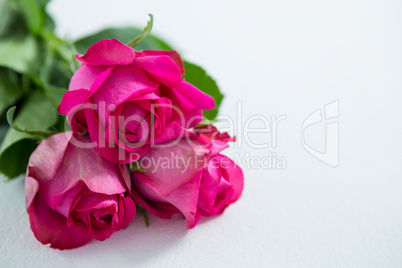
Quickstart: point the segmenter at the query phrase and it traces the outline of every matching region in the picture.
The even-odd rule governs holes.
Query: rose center
[[[111,221],[113,217],[111,214],[108,214],[99,218],[105,222],[105,223],[110,224]]]
[[[145,141],[148,139],[150,129],[151,125],[150,116],[150,112],[142,107],[136,104],[132,103],[125,103],[122,110],[121,115],[119,118],[119,131],[122,137],[118,137],[120,141],[131,143],[135,143]]]

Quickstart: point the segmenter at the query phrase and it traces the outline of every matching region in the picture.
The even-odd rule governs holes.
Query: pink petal
[[[93,97],[94,102],[105,101],[108,105],[111,104],[118,105],[124,101],[132,100],[135,96],[138,96],[151,93],[159,88],[159,82],[151,77],[145,72],[142,70],[132,66],[116,66],[107,78],[102,81]]]
[[[52,197],[51,196],[50,208],[67,218],[69,216],[71,209],[75,204],[78,201],[76,197],[80,192],[84,186],[84,183],[80,182],[81,181],[76,181],[66,189],[66,190],[59,194]],[[42,191],[41,190],[43,196],[43,189]]]
[[[134,59],[134,66],[135,66],[144,70],[150,74],[155,76],[159,78],[163,78],[172,81],[179,81],[183,80],[180,69],[172,59],[171,57],[167,56],[148,56],[146,57],[142,57]]]
[[[89,90],[96,79],[96,78],[108,68],[108,66],[98,66],[88,65],[84,63],[80,67],[73,75],[69,85],[69,91],[72,91],[80,89],[85,89]]]
[[[105,136],[105,131],[104,127],[100,123],[97,115],[94,110],[86,109],[85,112],[88,124],[88,132],[91,133],[91,137],[92,143],[97,152],[104,158],[116,164],[125,164],[133,162],[139,159],[149,148],[145,146],[138,151],[131,153],[122,149],[121,149],[109,140],[115,138],[111,135],[107,140]]]
[[[93,93],[89,90],[83,89],[76,89],[78,90],[70,91],[64,93],[60,104],[58,108],[58,112],[61,114],[70,116],[70,113],[74,112],[78,110],[82,104],[88,100],[92,94]]]
[[[123,218],[120,221],[118,226],[117,231],[122,229],[126,227],[130,222],[134,220],[136,213],[136,207],[134,202],[132,198],[130,197],[125,197],[124,200],[124,214]],[[119,208],[122,209],[123,209],[123,208]]]
[[[194,134],[197,136],[197,140],[209,147],[210,151],[209,154],[210,156],[218,154],[220,152],[225,149],[229,147],[228,142],[233,142],[237,139],[234,137],[230,137],[228,133],[223,133],[219,132],[217,128],[215,126],[211,125],[204,125],[202,126],[198,126],[193,129]]]
[[[190,110],[180,116],[184,117],[180,117],[174,112],[171,119],[165,126],[163,133],[159,136],[155,136],[155,144],[159,144],[170,141],[174,139],[190,136],[191,132],[188,128],[194,127],[194,126],[202,121],[202,111],[198,109],[194,110]]]
[[[68,228],[66,222],[66,218],[49,208],[42,200],[38,195],[27,209],[32,230],[36,238],[43,244],[47,244],[50,243],[51,248],[64,249],[70,249],[82,246],[88,243],[92,238],[88,235],[79,233],[72,228]]]
[[[211,211],[208,216],[216,215],[219,214],[223,213],[224,209],[230,204],[234,194],[234,187],[229,182],[225,180],[221,180],[219,184],[219,192],[216,198],[215,203]]]
[[[63,157],[66,151],[73,133],[71,132],[60,133],[43,140],[41,143],[32,154],[30,158],[28,166],[28,171],[34,169],[35,177],[44,182],[52,180],[58,171],[59,168],[63,161]]]
[[[197,209],[197,204],[200,182],[202,171],[199,171],[187,182],[181,185],[167,197],[164,197],[158,194],[153,187],[143,182],[147,180],[145,173],[137,172],[133,172],[133,182],[134,188],[133,192],[134,200],[141,206],[151,213],[159,217],[167,219],[178,213],[178,211],[186,218],[188,227],[190,227],[194,222]],[[167,184],[169,182],[163,182]]]
[[[134,53],[136,54],[136,58],[142,57],[153,56],[169,56],[176,64],[180,70],[180,71],[183,76],[185,72],[184,65],[184,64],[178,52],[174,50],[169,51],[161,50],[144,50],[142,51]]]
[[[76,117],[78,112],[83,109],[88,107],[82,107],[79,105],[83,104],[94,94],[110,75],[113,71],[115,67],[109,67],[98,75],[90,86],[89,90],[85,89],[77,89],[70,91],[66,92],[63,96],[62,100],[57,110],[62,114],[70,116],[69,121],[74,121],[74,118],[70,117]],[[95,105],[91,105],[98,109],[100,108]]]
[[[219,167],[214,167],[210,160],[208,165],[203,171],[201,182],[199,198],[198,203],[198,207],[205,211],[211,211],[214,205],[217,196],[219,191],[219,184],[221,179],[221,175]]]
[[[195,220],[195,217],[197,209],[198,197],[201,177],[202,171],[199,171],[190,181],[182,185],[173,192],[170,196],[166,198],[166,200],[180,210],[183,215],[186,219],[187,223],[187,227],[190,228]]]
[[[69,124],[72,131],[78,133],[88,132],[87,121],[85,116],[85,112],[86,106],[91,108],[92,109],[93,105],[92,105],[87,101],[81,106],[67,117],[67,120]]]
[[[157,202],[150,200],[147,199],[141,194],[137,191],[141,186],[138,185],[145,185],[140,181],[138,181],[138,183],[136,187],[132,190],[135,203],[146,209],[149,213],[151,213],[156,216],[163,219],[170,219],[175,215],[181,214],[180,213],[180,212],[176,207],[171,204],[163,202]],[[148,186],[144,186],[148,189],[149,189]]]
[[[240,197],[244,187],[244,175],[242,169],[238,166],[230,159],[227,157],[223,155],[218,155],[214,157],[220,160],[221,164],[221,171],[223,176],[234,188],[234,193],[232,198],[230,202],[232,203],[238,200]]]
[[[99,86],[94,94],[92,95],[91,100],[97,107],[101,122],[107,127],[109,123],[106,121],[114,107],[121,105],[122,103],[131,99],[135,96],[146,94],[157,90],[159,86],[159,82],[150,78],[145,72],[137,68],[129,66],[117,66],[114,70]]]
[[[77,55],[77,59],[85,63],[92,65],[126,65],[132,63],[135,57],[135,54],[133,49],[123,44],[117,39],[102,39],[91,46],[88,50],[86,54],[81,57]]]
[[[92,192],[110,194],[124,193],[127,189],[118,166],[111,163],[100,156],[91,145],[90,137],[86,136],[82,136],[78,134],[73,134],[60,133],[52,136],[41,143],[33,154],[29,164],[29,170],[34,170],[35,179],[39,180],[41,184],[41,194],[45,202],[55,208],[62,197],[60,195],[75,186],[77,182],[82,181]],[[86,148],[75,147],[79,145],[88,147]],[[55,200],[55,196],[60,196]]]
[[[169,219],[176,215],[180,214],[180,212],[177,208],[170,204],[165,202],[164,200],[161,202],[157,202],[151,199],[148,199],[144,196],[155,194],[151,189],[139,180],[133,179],[133,183],[134,187],[133,186],[132,192],[135,203],[146,209],[149,212],[160,218],[165,219]],[[134,179],[137,175],[133,175]]]
[[[35,178],[34,170],[28,166],[27,171],[27,175],[25,179],[25,192],[26,208],[28,208],[32,203],[36,195],[39,190],[39,183]]]
[[[99,209],[108,207],[113,206],[117,208],[118,204],[118,194],[108,195],[96,193],[94,193],[89,195],[81,196],[80,200],[77,205],[73,208],[76,211],[90,211],[95,209]]]
[[[129,171],[127,165],[118,165],[119,168],[124,181],[127,187],[129,194],[131,191],[131,187],[132,189],[131,182],[131,176]]]
[[[167,85],[175,90],[175,92],[179,94],[197,106],[201,109],[206,110],[213,109],[215,106],[214,99],[209,95],[203,92],[191,84],[185,81],[181,81],[181,82],[167,84]]]
[[[176,121],[181,126],[185,128],[190,128],[196,125],[203,119],[202,109],[203,103],[201,107],[197,105],[196,95],[193,100],[193,98],[188,98],[171,88],[164,86],[160,86],[160,95],[172,101],[172,121]]]
[[[187,228],[189,229],[193,229],[200,221],[204,216],[203,216],[198,213],[195,215],[195,218],[194,222]]]
[[[151,188],[159,195],[163,197],[168,197],[179,187],[193,178],[204,165],[204,157],[205,153],[199,151],[185,140],[180,140],[173,146],[169,145],[168,150],[166,147],[162,148],[153,148],[148,152],[139,160],[140,166],[146,169],[145,176],[147,177],[139,177],[140,180],[144,178],[143,182]]]

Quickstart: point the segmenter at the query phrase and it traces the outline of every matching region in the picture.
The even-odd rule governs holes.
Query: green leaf
[[[10,8],[7,0],[0,0],[0,36],[2,36],[9,31],[9,27],[10,28],[14,18],[15,14]]]
[[[67,89],[65,88],[60,88],[48,85],[44,85],[44,88],[46,96],[52,103],[55,107],[57,107],[59,106],[63,96],[66,91],[67,93]]]
[[[185,73],[184,77],[186,81],[192,84],[204,92],[213,97],[216,105],[214,109],[210,110],[203,111],[205,118],[211,121],[215,119],[218,113],[220,105],[223,99],[224,95],[220,91],[214,79],[209,76],[203,68],[192,63],[184,61]]]
[[[20,73],[32,73],[37,69],[39,61],[39,46],[37,41],[35,37],[30,35],[25,35],[17,32],[12,36],[0,39],[0,66],[6,67]]]
[[[152,29],[153,25],[153,15],[151,14],[147,14],[150,16],[150,20],[145,27],[140,35],[136,37],[127,44],[129,46],[133,48],[139,43],[146,37],[149,35]]]
[[[0,172],[10,179],[14,178],[21,174],[25,172],[30,156],[35,149],[37,145],[37,141],[30,139],[23,139],[17,141],[11,146],[6,148],[1,152],[0,165]]]
[[[40,6],[44,8],[50,1],[51,0],[36,0]]]
[[[23,95],[23,91],[19,82],[18,75],[14,72],[8,69],[4,68],[0,68],[0,115],[8,108],[17,102]]]
[[[25,16],[26,22],[27,25],[30,32],[35,35],[39,33],[42,27],[44,19],[45,14],[42,12],[41,8],[36,0],[20,0],[20,5],[23,12]]]
[[[67,116],[59,114],[58,115],[58,120],[56,124],[51,127],[57,132],[60,133],[60,132],[64,132],[71,131],[71,129],[67,121]]]
[[[115,38],[119,39],[123,43],[128,43],[133,37],[141,34],[143,32],[140,29],[131,27],[126,27],[122,28],[109,28],[101,31],[93,35],[88,36],[78,40],[74,43],[78,53],[85,54],[89,47],[99,40],[104,39],[110,39]],[[146,50],[150,49],[155,50],[172,50],[172,47],[165,42],[151,34],[149,34],[143,41],[136,46],[136,50]]]
[[[19,132],[9,127],[0,149],[0,172],[6,175],[7,177],[12,178],[17,176],[25,171],[29,156],[37,145],[39,139],[34,136]],[[15,123],[21,128],[32,129],[46,131],[58,121],[58,114],[55,107],[52,104],[42,93],[35,91],[27,98],[16,117]]]
[[[4,138],[9,127],[8,124],[0,124],[0,145],[4,139]]]
[[[49,50],[46,56],[45,61],[43,65],[40,70],[40,79],[43,85],[45,92],[46,96],[51,100],[55,107],[58,107],[61,101],[63,94],[67,92],[69,83],[73,74],[72,70],[70,67],[70,61],[63,57],[68,57],[64,55],[59,55],[62,53],[64,54],[64,50],[61,49],[64,48],[64,45],[59,45],[57,51]],[[70,60],[73,59],[70,56]],[[70,55],[72,56],[71,50]]]

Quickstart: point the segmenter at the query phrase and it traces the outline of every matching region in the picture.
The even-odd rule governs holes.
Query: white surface
[[[94,241],[79,249],[63,252],[49,249],[36,241],[31,232],[24,205],[23,180],[19,180],[0,186],[0,267],[112,267],[141,265],[147,267],[402,267],[402,144],[401,109],[402,63],[402,2],[382,0],[374,1],[256,1],[146,1],[136,4],[131,1],[68,1],[54,0],[49,8],[56,19],[59,34],[72,38],[79,37],[107,26],[116,25],[145,25],[148,12],[155,15],[154,32],[170,40],[187,59],[202,65],[215,77],[226,96],[221,112],[232,117],[236,117],[236,102],[242,100],[244,122],[250,115],[259,114],[268,117],[285,114],[288,118],[278,125],[278,148],[254,149],[242,142],[241,148],[232,148],[226,153],[232,156],[237,153],[263,157],[270,151],[286,158],[287,170],[245,169],[246,186],[242,198],[220,217],[205,221],[192,230],[186,232],[184,220],[164,221],[151,216],[151,226],[145,229],[142,217],[138,216],[126,230],[118,232],[105,242]],[[339,167],[333,168],[312,157],[302,146],[300,133],[303,121],[316,110],[335,100],[339,100]],[[307,145],[324,148],[325,127],[318,124],[305,132]],[[257,143],[270,142],[270,134],[255,134],[252,139]]]

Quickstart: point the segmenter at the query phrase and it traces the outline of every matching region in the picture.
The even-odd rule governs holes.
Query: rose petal
[[[106,66],[97,66],[89,65],[84,63],[80,67],[73,75],[70,82],[69,87],[69,91],[72,91],[80,89],[84,89],[89,90],[96,79],[102,72],[106,71],[106,69],[110,67]]]
[[[150,78],[145,72],[137,68],[129,66],[117,66],[114,70],[98,88],[91,98],[93,104],[97,105],[98,114],[102,124],[106,127],[108,127],[109,119],[110,114],[113,109],[126,101],[133,98],[133,97],[153,92],[159,88],[159,82]]]
[[[223,180],[220,181],[219,186],[219,192],[215,200],[215,203],[211,211],[208,216],[216,215],[219,214],[223,213],[224,209],[230,204],[233,197],[234,191],[234,187],[227,181],[223,179]]]
[[[167,201],[179,209],[183,215],[186,219],[187,223],[187,228],[190,228],[195,220],[196,211],[197,211],[198,196],[202,171],[199,171],[190,181],[182,185],[173,192],[170,196],[166,198]]]
[[[31,228],[36,238],[43,244],[47,244],[50,243],[51,248],[64,249],[70,249],[82,246],[88,243],[92,238],[86,234],[79,233],[72,228],[68,228],[66,222],[66,218],[49,208],[38,195],[27,209],[29,216]]]
[[[115,207],[117,210],[118,204],[118,195],[114,194],[112,195],[108,195],[96,193],[93,193],[93,194],[82,196],[80,200],[77,205],[73,208],[76,211],[90,211],[96,209],[100,209],[108,207]]]
[[[214,205],[217,196],[219,191],[219,184],[222,178],[219,167],[219,161],[217,167],[215,167],[216,163],[209,161],[207,167],[203,171],[201,181],[200,192],[198,202],[198,207],[205,211],[211,211]]]
[[[215,157],[220,160],[221,166],[221,172],[223,176],[234,188],[234,193],[232,198],[230,202],[232,203],[238,200],[240,197],[244,187],[244,175],[242,169],[238,166],[229,158],[223,155],[216,155]]]
[[[63,95],[61,102],[58,108],[58,112],[61,114],[66,115],[70,115],[70,113],[75,112],[79,109],[81,105],[85,102],[91,97],[92,93],[90,90],[82,89],[77,89],[77,90],[65,92]]]
[[[80,182],[81,181],[76,181],[64,191],[60,194],[53,196],[51,199],[50,207],[57,212],[67,218],[68,218],[69,215],[71,210],[75,205],[75,201],[76,203],[78,201],[76,197],[80,192],[84,186],[84,183]]]
[[[136,213],[136,207],[134,202],[132,198],[130,197],[125,197],[124,200],[124,215],[122,219],[120,220],[119,225],[117,229],[117,231],[122,229],[126,227],[130,222],[134,220]]]
[[[78,134],[73,134],[69,133],[61,133],[44,140],[33,154],[29,164],[29,168],[35,171],[35,178],[41,182],[41,194],[48,205],[55,207],[61,198],[53,199],[54,197],[63,193],[75,185],[78,181],[82,181],[92,192],[108,194],[124,193],[126,190],[126,186],[121,175],[119,167],[102,158],[92,147],[88,136],[82,136]],[[85,146],[88,148],[80,148],[75,146]],[[71,137],[68,141],[66,137]]]
[[[173,146],[169,146],[167,151],[166,148],[166,144],[164,148],[154,148],[145,154],[139,162],[141,167],[143,165],[147,172],[145,173],[146,177],[140,177],[139,179],[151,188],[157,193],[163,197],[168,197],[179,187],[193,178],[197,173],[197,172],[203,168],[204,164],[203,160],[205,153],[198,151],[196,147],[184,140],[180,140]]]
[[[142,57],[134,59],[134,66],[135,66],[144,70],[150,74],[155,76],[159,78],[163,78],[172,81],[179,81],[183,80],[180,69],[177,65],[172,59],[171,57],[167,56],[145,56],[147,57]]]
[[[178,52],[174,50],[169,51],[163,50],[144,50],[142,51],[134,53],[136,54],[136,58],[151,56],[168,56],[173,60],[180,70],[180,71],[183,76],[185,72],[184,65],[184,64]]]
[[[99,88],[111,74],[114,70],[114,66],[108,68],[104,71],[100,73],[94,80],[89,89],[77,89],[70,91],[66,92],[63,96],[62,100],[57,110],[62,114],[70,116],[76,116],[77,111],[87,108],[89,108],[84,106],[80,108],[80,105],[84,104]],[[98,105],[94,105],[90,103],[95,109],[100,109]]]
[[[126,65],[132,63],[135,57],[135,54],[133,49],[123,44],[117,39],[102,39],[91,46],[88,50],[86,54],[81,57],[77,55],[77,59],[85,63],[93,65]]]
[[[165,197],[159,195],[152,186],[150,186],[144,182],[147,178],[140,172],[133,172],[133,186],[134,184],[133,194],[134,200],[148,211],[159,217],[167,219],[175,215],[179,212],[186,218],[188,227],[190,227],[194,222],[197,209],[197,205],[198,195],[202,171],[199,171],[187,182],[182,185],[173,192],[169,196]]]
[[[197,88],[193,85],[185,81],[180,81],[182,82],[172,83],[168,83],[167,85],[175,90],[175,92],[179,94],[185,98],[190,101],[195,105],[204,110],[207,110],[212,109],[215,107],[215,103],[213,97],[203,92]]]
[[[98,117],[95,111],[86,108],[85,112],[88,124],[88,132],[91,133],[91,137],[92,143],[97,152],[104,158],[116,164],[125,164],[133,162],[139,159],[142,154],[149,150],[149,146],[145,146],[134,152],[129,152],[119,148],[120,147],[115,146],[114,140],[114,136],[110,136],[106,139],[105,135],[105,131],[104,127],[100,123]]]
[[[180,214],[180,212],[177,208],[172,205],[168,203],[162,202],[158,202],[151,200],[146,199],[144,196],[146,191],[152,191],[151,189],[139,180],[132,182],[135,186],[132,190],[132,192],[135,203],[146,209],[149,212],[163,219],[169,219],[176,215]],[[140,187],[144,187],[144,191],[139,191]]]
[[[202,126],[198,126],[194,127],[193,132],[197,138],[197,140],[209,147],[210,151],[208,156],[212,156],[218,154],[223,150],[229,147],[228,142],[233,142],[237,139],[234,137],[230,137],[228,133],[223,133],[219,132],[217,128],[215,126],[211,125],[206,125]]]
[[[34,167],[35,173],[36,178],[43,182],[49,181],[53,179],[63,161],[63,157],[68,146],[70,140],[74,133],[70,132],[60,133],[43,140],[41,143],[32,154],[29,161],[28,168]]]

